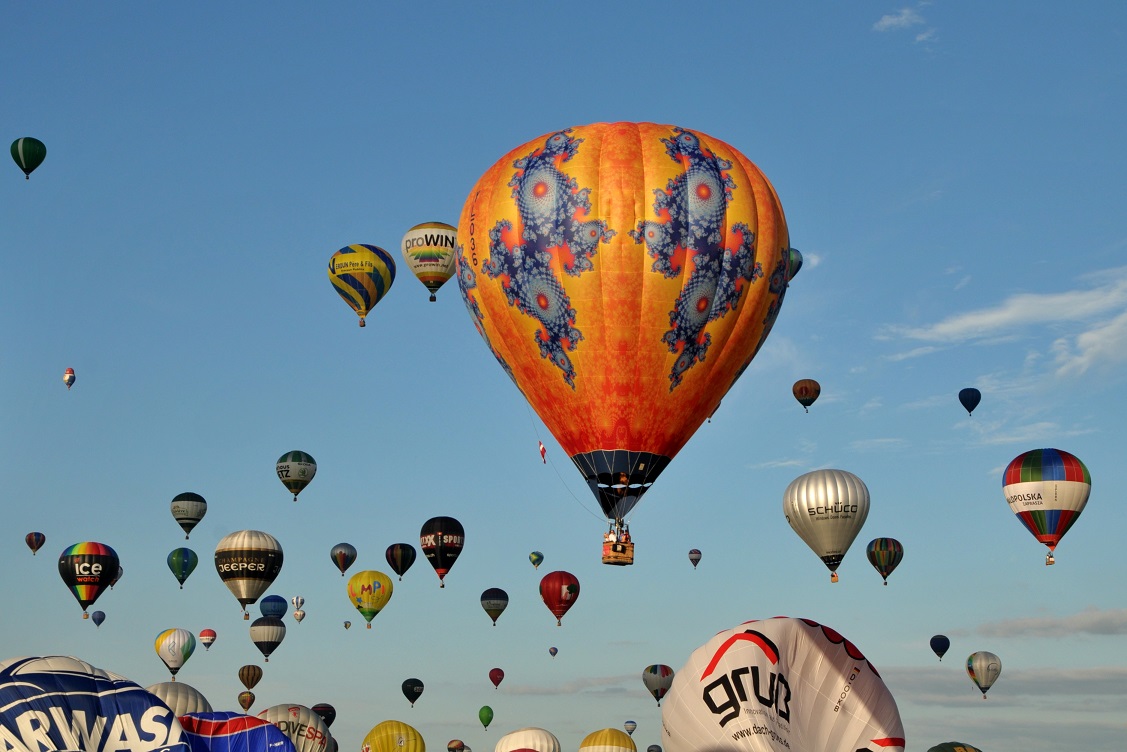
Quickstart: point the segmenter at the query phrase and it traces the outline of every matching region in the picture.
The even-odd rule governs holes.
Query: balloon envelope
[[[980,748],[961,742],[946,742],[934,746],[928,749],[927,752],[981,752]]]
[[[820,395],[820,385],[816,380],[810,379],[800,379],[793,384],[792,389],[792,393],[796,400],[809,412],[808,408],[815,402]]]
[[[562,570],[552,572],[544,576],[540,583],[540,594],[543,601],[556,618],[558,626],[562,624],[562,618],[574,604],[580,592],[580,587],[578,579],[570,573]]]
[[[396,269],[394,261],[390,254],[378,246],[362,244],[353,244],[340,249],[330,259],[328,266],[328,276],[334,288],[345,302],[359,317],[359,326],[364,327],[366,317],[390,289],[394,280]]]
[[[347,586],[348,596],[351,603],[360,613],[368,623],[369,630],[371,620],[384,608],[392,596],[394,588],[391,579],[384,573],[372,570],[366,570],[354,574],[349,580]]]
[[[459,521],[451,517],[435,517],[426,521],[420,530],[420,548],[440,579],[440,587],[444,587],[444,578],[456,561],[463,548],[465,539],[464,529]]]
[[[185,538],[188,539],[190,533],[206,514],[207,508],[207,502],[200,494],[192,492],[184,492],[174,497],[171,503],[171,513],[175,520],[185,532]]]
[[[688,557],[695,570],[702,557],[701,550],[693,548],[689,550]]]
[[[240,530],[227,535],[217,544],[214,556],[216,569],[221,579],[245,610],[246,605],[254,603],[269,587],[280,572],[284,558],[281,545],[272,535],[256,530]]]
[[[96,627],[100,627],[100,626],[105,620],[106,616],[104,612],[100,610],[91,613],[90,617]]]
[[[505,674],[503,670],[495,667],[488,672],[489,679],[496,689],[504,678]]]
[[[189,713],[210,713],[213,709],[210,703],[199,690],[183,682],[177,681],[171,681],[151,685],[145,689],[155,695],[168,706],[178,718]]]
[[[935,635],[930,640],[930,647],[940,660],[950,647],[950,639],[943,635]]]
[[[261,615],[276,618],[282,618],[286,613],[288,609],[288,603],[284,597],[277,595],[270,595],[263,598],[258,604]]]
[[[977,407],[981,400],[981,394],[979,390],[975,388],[964,388],[959,391],[958,398],[963,407],[967,410],[969,416],[972,412]]]
[[[627,720],[623,725],[623,727],[627,734],[632,736],[637,727],[637,723],[631,720]]]
[[[667,752],[739,750],[743,752],[780,752],[784,750],[874,750],[904,752],[904,730],[896,703],[880,676],[855,646],[834,630],[807,619],[779,618],[748,622],[717,634],[695,651],[677,674],[662,710],[662,745]]]
[[[901,543],[895,539],[886,537],[873,539],[866,547],[866,554],[870,563],[882,577],[886,586],[888,577],[903,559],[903,548]]]
[[[276,471],[280,480],[293,495],[296,503],[299,494],[313,479],[317,470],[317,466],[313,457],[306,452],[295,450],[283,454],[276,463]]]
[[[45,145],[38,139],[31,137],[21,137],[12,142],[10,150],[13,160],[25,174],[25,178],[29,179],[30,174],[45,160],[46,152]]]
[[[248,690],[239,693],[238,698],[237,697],[240,706],[245,712],[249,710],[254,703],[256,698],[253,692]]]
[[[558,648],[553,646],[548,649],[550,656],[554,658],[557,654],[558,652]]]
[[[494,752],[561,752],[561,746],[557,737],[547,730],[536,727],[526,727],[511,732],[502,736],[495,745]]]
[[[392,569],[399,577],[400,580],[416,560],[416,550],[412,545],[405,543],[397,543],[389,546],[385,552],[385,558]]]
[[[621,730],[613,728],[606,728],[588,734],[581,742],[579,748],[580,752],[636,752],[636,746],[630,736]]]
[[[253,621],[249,630],[252,641],[264,656],[264,660],[268,662],[270,656],[282,642],[286,633],[286,627],[281,618],[264,616]]]
[[[331,727],[336,717],[336,712],[335,707],[328,703],[318,703],[311,708],[314,712],[320,716],[325,723],[327,727]]]
[[[45,543],[45,535],[40,532],[30,532],[25,537],[25,542],[29,549],[35,554]]]
[[[494,717],[494,713],[491,707],[487,706],[482,706],[479,710],[479,720],[482,724],[484,728],[488,728]]]
[[[58,569],[61,577],[83,610],[83,619],[87,616],[86,611],[115,579],[119,566],[118,556],[112,548],[97,542],[83,542],[72,545],[63,551],[58,562]]]
[[[351,544],[345,543],[340,543],[332,547],[330,553],[331,559],[341,572],[342,578],[346,571],[355,561],[357,557],[357,550]]]
[[[1003,492],[1011,509],[1029,532],[1052,552],[1085,508],[1091,488],[1091,477],[1085,464],[1073,455],[1058,449],[1046,448],[1028,451],[1018,456],[1010,462],[1003,474]],[[1050,557],[1046,563],[1053,563]]]
[[[252,664],[248,664],[241,667],[238,672],[238,676],[241,682],[247,690],[253,689],[261,679],[263,675],[263,671],[261,667]]]
[[[431,294],[430,301],[435,302],[437,290],[455,274],[457,254],[455,250],[457,231],[455,227],[441,222],[426,222],[413,227],[402,237],[401,248],[403,257],[410,269]]]
[[[482,592],[480,600],[481,606],[490,617],[494,625],[499,617],[505,610],[509,602],[509,598],[507,592],[500,588],[489,588]]]
[[[650,123],[599,123],[550,133],[517,147],[497,161],[470,190],[458,225],[458,282],[472,322],[494,356],[583,475],[608,520],[625,518],[753,359],[773,325],[793,270],[786,222],[775,190],[755,165],[728,144],[695,131]]]
[[[424,683],[420,680],[416,678],[408,678],[402,683],[401,690],[403,694],[413,707],[414,703],[421,695],[424,690]]]
[[[158,634],[154,642],[154,649],[174,677],[179,670],[192,655],[196,645],[195,637],[192,632],[179,628],[165,629]]]
[[[211,629],[202,629],[198,636],[200,641],[205,647],[205,651],[214,643],[217,638],[217,634],[215,630]]]
[[[542,552],[536,551],[532,551],[529,555],[529,559],[535,570],[544,560],[544,556]]]
[[[967,658],[966,665],[967,674],[982,693],[985,700],[987,692],[992,686],[1000,675],[1002,668],[1001,660],[996,654],[986,651],[979,651],[972,654]]]
[[[183,547],[172,550],[168,555],[166,561],[169,569],[180,584],[181,590],[184,583],[197,566],[198,562],[198,557],[196,553],[188,548]]]
[[[668,692],[672,685],[675,675],[674,670],[669,666],[662,664],[656,664],[645,667],[642,674],[643,683],[648,691],[660,705],[661,700]]]
[[[192,752],[294,752],[294,744],[281,729],[266,720],[233,712],[209,712],[192,712],[180,719],[192,747]]]
[[[64,372],[63,381],[69,391],[76,381],[76,375],[73,368],[67,367]]]
[[[289,739],[293,744],[296,752],[327,752],[330,734],[322,719],[308,707],[295,703],[274,705],[258,713],[257,717],[268,721],[278,727]]]
[[[413,727],[400,721],[388,720],[380,723],[373,727],[363,739],[361,749],[370,752],[425,752],[425,743],[421,734]]]
[[[854,474],[842,470],[824,469],[804,474],[793,480],[784,491],[783,511],[789,525],[819,557],[831,572],[835,573],[845,554],[866,520],[869,508],[869,492],[864,482]]]

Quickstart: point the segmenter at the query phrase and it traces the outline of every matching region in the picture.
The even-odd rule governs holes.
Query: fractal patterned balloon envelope
[[[904,752],[904,729],[895,700],[878,673],[855,646],[834,630],[807,619],[783,618],[750,621],[716,635],[694,652],[678,672],[662,708],[662,746],[666,752],[721,752],[727,750],[743,752],[793,752],[799,750],[878,752]]]
[[[1084,510],[1090,493],[1091,479],[1088,469],[1077,457],[1061,450],[1046,448],[1025,452],[1010,462],[1003,474],[1003,492],[1010,508],[1035,538],[1050,549],[1046,557],[1046,565],[1054,563],[1053,551]]]
[[[586,479],[608,520],[624,519],[719,402],[762,345],[775,320],[800,255],[791,251],[783,209],[770,183],[748,159],[724,142],[684,128],[648,123],[603,123],[560,130],[518,146],[495,163],[470,191],[458,225],[458,281],[472,321],[494,355]]]

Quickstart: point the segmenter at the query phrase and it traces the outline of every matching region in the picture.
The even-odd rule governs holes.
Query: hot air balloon
[[[277,461],[276,470],[279,478],[288,490],[293,493],[295,503],[300,493],[313,479],[317,471],[317,466],[313,457],[307,453],[297,450],[284,453]]]
[[[133,682],[72,657],[49,656],[14,658],[0,662],[0,731],[9,750],[109,750],[116,747],[119,752],[151,750],[166,752],[191,752],[174,712],[156,696]]]
[[[1010,462],[1003,474],[1003,492],[1011,509],[1037,540],[1047,546],[1046,565],[1055,564],[1054,552],[1061,539],[1077,520],[1086,505],[1091,487],[1090,473],[1083,462],[1073,455],[1057,449],[1045,448],[1025,452]]]
[[[950,641],[945,635],[935,635],[930,640],[930,646],[933,651],[938,657],[941,662],[943,655],[947,652],[950,647]]]
[[[490,706],[482,706],[479,710],[479,719],[483,726],[486,730],[494,717],[494,712]]]
[[[385,552],[385,558],[392,570],[398,575],[401,581],[402,577],[415,561],[416,557],[416,551],[414,547],[407,543],[397,543],[389,546]]]
[[[186,737],[191,741],[193,752],[294,752],[294,744],[281,728],[263,719],[228,711],[184,714],[180,719]]]
[[[503,670],[495,667],[491,669],[488,673],[489,678],[495,689],[499,687],[499,684],[503,681],[505,674]]]
[[[328,747],[331,735],[321,718],[308,707],[297,703],[284,703],[272,706],[258,713],[257,717],[268,721],[281,729],[293,744],[296,752],[329,752]]]
[[[279,617],[263,616],[251,622],[250,631],[251,640],[263,655],[267,663],[270,656],[282,642],[286,633],[286,628],[284,622]]]
[[[171,513],[175,520],[185,532],[185,539],[189,539],[189,534],[205,515],[207,510],[207,501],[200,495],[193,492],[184,492],[174,497],[171,503]]]
[[[336,717],[336,711],[333,705],[326,703],[319,703],[312,706],[312,710],[322,719],[327,727],[331,727]]]
[[[965,743],[952,741],[936,745],[928,749],[927,752],[982,752],[976,747]]]
[[[662,752],[662,748],[658,745],[654,744],[656,745],[651,745],[647,748],[647,752]]]
[[[306,612],[302,609],[296,609],[293,613],[293,617],[296,622],[300,623],[306,617]]]
[[[509,601],[508,594],[502,588],[488,588],[482,593],[480,601],[482,607],[491,618],[495,627],[497,619],[506,608]]]
[[[544,560],[544,555],[538,551],[534,551],[529,554],[529,559],[536,570]]]
[[[345,571],[355,562],[357,556],[357,551],[351,544],[345,543],[340,543],[332,547],[330,553],[331,559],[340,571],[343,578]]]
[[[804,474],[792,481],[784,492],[783,511],[790,526],[821,559],[831,572],[831,581],[837,582],[837,569],[845,554],[866,520],[869,507],[869,493],[867,487],[857,476],[842,470],[824,469]]]
[[[110,589],[113,589],[116,584],[122,577],[124,572],[123,567],[119,565],[109,585]]]
[[[458,739],[453,739],[448,742],[447,747],[447,752],[463,752],[467,749],[463,741]]]
[[[778,750],[880,750],[884,752],[905,752],[904,728],[895,700],[882,678],[856,646],[833,629],[807,619],[777,618],[746,622],[715,635],[692,653],[677,675],[663,705],[661,721],[662,746],[668,752],[707,751],[774,752]]]
[[[549,654],[553,658],[557,655],[558,651],[558,647],[553,646],[548,649]]]
[[[343,625],[346,630],[351,628],[351,621],[345,620],[343,623]]]
[[[303,596],[298,595],[291,598],[290,602],[295,609],[301,609],[306,601]]]
[[[63,381],[69,391],[77,379],[73,368],[68,367],[64,370]]]
[[[270,595],[263,598],[259,603],[259,607],[261,615],[266,617],[283,618],[288,609],[288,604],[284,597],[277,595]]]
[[[558,737],[544,729],[536,727],[526,727],[506,734],[499,739],[493,752],[563,752]]]
[[[457,231],[455,227],[441,222],[427,222],[412,227],[404,236],[401,242],[402,253],[407,265],[424,286],[430,291],[430,302],[436,302],[436,291],[454,275],[457,257],[455,249]]]
[[[958,398],[963,407],[967,410],[969,416],[972,414],[974,409],[977,407],[981,400],[981,394],[979,390],[975,388],[964,388],[959,391]]]
[[[695,570],[702,557],[701,550],[693,548],[688,552],[688,557],[693,566],[694,570]]]
[[[371,621],[386,605],[393,593],[393,584],[390,578],[384,573],[372,570],[366,570],[354,574],[349,580],[347,586],[349,600],[365,619],[367,623],[367,628],[371,630]]]
[[[188,548],[181,547],[173,550],[168,555],[166,561],[169,569],[180,584],[180,589],[183,589],[183,585],[186,580],[194,570],[198,563],[198,556],[194,551]]]
[[[903,546],[897,539],[883,537],[871,540],[866,549],[866,554],[870,563],[883,578],[885,587],[887,585],[887,578],[899,564],[903,557]]]
[[[44,161],[46,154],[45,145],[40,141],[32,137],[21,137],[12,142],[10,151],[13,159],[17,165],[25,174],[25,179],[29,179],[31,173]]]
[[[800,379],[793,384],[792,388],[792,392],[795,398],[804,408],[808,414],[809,408],[817,399],[820,395],[820,385],[816,380],[810,379]]]
[[[632,736],[637,727],[637,723],[632,720],[627,720],[623,726],[628,735]]]
[[[25,537],[25,543],[34,555],[44,544],[46,539],[44,534],[40,532],[30,532]]]
[[[196,645],[195,637],[189,630],[175,628],[165,630],[158,634],[154,643],[154,649],[171,673],[173,679],[180,669],[193,653]]]
[[[606,728],[588,734],[581,742],[579,748],[580,752],[636,752],[636,746],[630,736],[619,729]]]
[[[242,606],[244,620],[250,620],[246,611],[246,606],[254,603],[274,581],[281,569],[284,558],[282,548],[274,537],[264,532],[253,530],[242,530],[230,534],[221,539],[216,548],[214,556],[216,569],[221,579]]]
[[[444,587],[444,578],[456,561],[462,550],[465,538],[464,530],[460,522],[450,517],[435,517],[426,521],[420,532],[420,546],[423,553],[438,575],[440,582],[440,587]]]
[[[211,704],[201,692],[185,682],[170,681],[151,685],[145,689],[155,695],[167,705],[178,718],[191,713],[207,713],[214,712]]]
[[[217,632],[212,629],[206,628],[201,630],[198,636],[199,640],[205,647],[205,651],[209,650],[210,646],[214,643],[217,637]]]
[[[540,583],[540,595],[545,604],[557,619],[557,626],[562,626],[562,616],[566,614],[575,602],[580,592],[580,585],[578,579],[570,573],[565,571],[554,571],[544,576]]]
[[[359,244],[353,244],[340,249],[331,257],[328,267],[328,275],[332,284],[340,296],[359,315],[359,326],[365,327],[365,318],[391,288],[395,277],[395,264],[390,254],[378,246]]]
[[[412,708],[414,703],[421,695],[424,689],[424,683],[420,680],[416,678],[409,678],[404,680],[401,686],[401,690],[404,696],[409,702]]]
[[[106,615],[103,611],[98,610],[91,613],[91,619],[96,627],[100,627],[103,622],[105,621]]]
[[[996,654],[986,651],[979,651],[972,654],[967,658],[966,665],[967,674],[982,693],[983,699],[986,699],[986,694],[1000,675],[1002,668],[1001,660]]]
[[[646,667],[643,671],[642,680],[647,690],[655,699],[660,707],[661,700],[668,692],[674,679],[675,674],[672,668],[663,664],[655,664]]]
[[[240,706],[244,711],[244,712],[249,711],[250,707],[255,703],[256,698],[253,692],[248,690],[246,691],[240,692],[237,699]]]
[[[458,284],[472,322],[489,349],[578,468],[616,532],[622,532],[626,517],[747,367],[771,329],[801,254],[791,250],[782,206],[769,182],[749,160],[727,144],[695,131],[649,123],[602,123],[556,131],[517,147],[497,161],[471,189],[459,220]],[[633,551],[619,543],[605,563],[631,564]]]
[[[363,739],[361,749],[370,752],[425,752],[426,747],[422,736],[416,729],[405,723],[393,720],[386,720],[373,727]]]
[[[58,561],[59,573],[64,582],[83,609],[83,619],[88,618],[87,608],[94,603],[104,590],[110,586],[119,567],[119,560],[115,551],[108,546],[97,542],[81,542],[64,549]]]
[[[253,689],[261,679],[263,674],[262,668],[253,664],[248,664],[241,667],[238,672],[238,676],[241,682],[247,690]]]

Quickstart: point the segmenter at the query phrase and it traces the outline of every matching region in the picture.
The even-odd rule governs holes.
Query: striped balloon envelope
[[[1090,493],[1091,485],[1090,473],[1084,463],[1072,454],[1054,448],[1044,448],[1025,452],[1011,461],[1003,473],[1003,492],[1011,509],[1035,538],[1049,548],[1045,564],[1054,564],[1053,552],[1066,532],[1070,529],[1085,507]]]
[[[337,292],[359,317],[359,326],[365,327],[365,318],[390,289],[395,277],[395,264],[391,254],[375,245],[353,244],[338,250],[331,258],[328,265],[328,276]]]
[[[886,586],[888,577],[903,559],[903,546],[899,541],[893,538],[882,537],[871,540],[866,549],[867,557],[870,563],[882,577]]]
[[[119,568],[119,557],[110,546],[96,542],[79,542],[65,549],[60,556],[58,566],[61,577],[83,609],[83,619],[88,618],[87,608],[95,602],[102,592],[111,585]]]

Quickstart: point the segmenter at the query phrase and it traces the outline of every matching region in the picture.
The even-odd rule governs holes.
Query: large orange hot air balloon
[[[542,136],[509,152],[485,173],[468,196],[458,227],[458,282],[473,323],[497,359],[584,476],[607,518],[621,528],[626,517],[751,361],[772,328],[790,279],[801,264],[801,254],[791,249],[783,210],[773,188],[756,166],[728,144],[695,131],[649,123],[605,123],[572,128]]]

